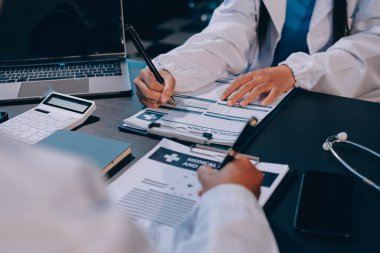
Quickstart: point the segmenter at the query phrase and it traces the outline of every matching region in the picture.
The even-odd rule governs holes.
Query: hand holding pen
[[[173,97],[175,82],[174,78],[169,72],[165,71],[159,72],[154,65],[147,54],[144,48],[138,35],[132,26],[126,25],[125,29],[129,34],[131,39],[140,55],[142,56],[148,67],[150,71],[144,70],[139,75],[134,81],[136,85],[138,95],[142,103],[149,107],[158,107],[162,103],[168,102],[169,103],[175,105],[175,101]]]
[[[245,187],[252,192],[256,197],[258,199],[260,195],[260,187],[264,177],[262,173],[251,163],[251,159],[258,161],[258,157],[249,157],[240,153],[244,152],[249,146],[253,138],[252,131],[257,124],[258,120],[253,116],[247,123],[233,146],[228,150],[227,155],[217,170],[212,169],[211,167],[205,166],[200,167],[197,171],[198,177],[203,189],[199,193],[200,195],[212,188],[222,184],[237,184]],[[212,148],[207,150],[213,151]]]

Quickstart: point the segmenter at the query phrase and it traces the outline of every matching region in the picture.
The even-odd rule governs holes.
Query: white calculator
[[[54,92],[49,95],[37,106],[1,124],[0,125],[0,132],[27,143],[34,144],[53,133],[59,129],[65,129],[70,130],[80,125],[93,113],[96,108],[95,102],[64,94]]]

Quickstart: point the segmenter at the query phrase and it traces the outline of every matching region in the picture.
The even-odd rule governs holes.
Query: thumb
[[[166,103],[169,99],[174,93],[175,85],[175,80],[173,76],[169,73],[166,71],[165,70],[163,76],[165,81],[164,88],[161,95],[161,102]]]
[[[207,166],[201,166],[197,171],[197,175],[199,180],[201,184],[203,189],[207,188],[208,185],[210,185],[210,182],[214,176],[215,172],[211,167]]]

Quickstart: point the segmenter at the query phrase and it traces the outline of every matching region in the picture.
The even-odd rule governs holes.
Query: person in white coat
[[[148,69],[144,69],[134,81],[140,101],[149,107],[157,107],[168,100],[174,91],[182,92],[195,90],[228,75],[242,75],[227,88],[221,96],[221,99],[228,99],[229,106],[239,102],[241,106],[245,106],[261,94],[268,94],[261,104],[267,105],[273,102],[279,95],[295,86],[308,90],[343,96],[380,102],[380,1],[376,0],[242,0],[225,0],[214,12],[209,25],[201,32],[193,36],[181,46],[156,58],[155,62],[165,80],[165,87],[159,84]]]
[[[111,202],[107,196],[104,184],[96,173],[99,171],[80,159],[11,140],[0,134],[0,204],[0,252],[9,253],[67,253],[80,252],[103,253],[117,253],[121,252],[142,253],[156,252],[154,248],[132,221],[124,210],[118,209]],[[247,159],[242,157],[230,163],[218,172],[204,166],[198,170],[198,176],[201,183],[203,192],[198,208],[186,222],[177,228],[175,240],[171,252],[184,253],[228,253],[259,252],[274,253],[278,252],[277,245],[264,213],[257,200],[263,176]]]

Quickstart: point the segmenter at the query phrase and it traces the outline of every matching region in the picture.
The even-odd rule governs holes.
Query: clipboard
[[[159,139],[164,137],[169,139],[205,145],[214,144],[224,146],[231,146],[239,135],[239,127],[229,127],[234,130],[226,133],[232,135],[225,139],[220,138],[224,130],[215,129],[215,125],[232,124],[244,126],[246,119],[237,115],[224,116],[222,113],[214,116],[213,112],[207,111],[203,112],[191,111],[185,116],[189,118],[186,123],[166,120],[167,117],[172,117],[181,113],[186,110],[181,108],[165,105],[160,108],[156,109],[147,108],[124,120],[118,127],[120,131],[135,133]],[[259,134],[262,130],[296,92],[296,89],[294,89],[284,96],[277,105],[262,117],[253,133],[255,135]],[[190,98],[196,100],[207,103],[209,99],[181,95],[177,95],[176,100],[179,101],[185,97],[186,99]],[[225,106],[226,110],[235,110],[247,114],[247,108],[239,107],[229,107]],[[214,128],[207,125],[202,121],[209,122],[214,121]],[[223,106],[222,102],[213,101],[216,106]],[[259,104],[254,106],[258,107],[257,111],[266,109],[260,108]],[[144,126],[138,125],[144,120],[148,122],[143,122]],[[197,130],[192,131],[186,128],[192,128]],[[231,123],[232,120],[240,121]],[[191,122],[191,117],[195,118]],[[181,119],[186,117],[177,117]],[[249,111],[248,113],[253,113]]]

